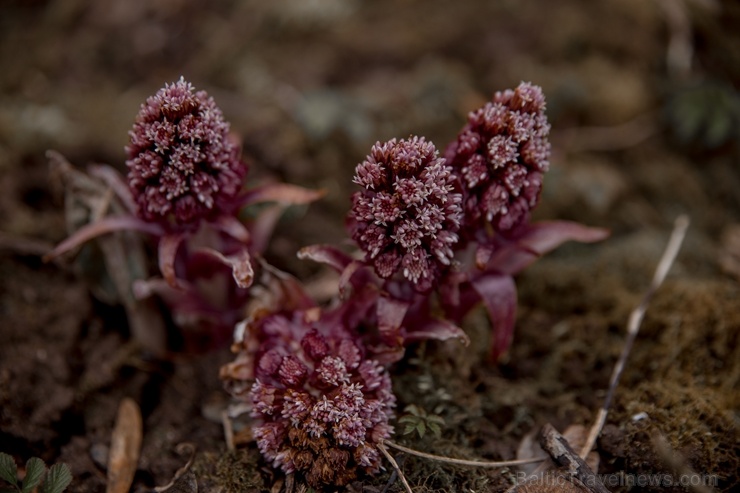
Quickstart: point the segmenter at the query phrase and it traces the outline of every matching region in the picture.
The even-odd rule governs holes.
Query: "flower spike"
[[[233,212],[247,168],[240,158],[240,147],[229,137],[229,126],[213,99],[204,91],[195,92],[193,86],[182,78],[175,83],[166,85],[142,105],[130,134],[130,143],[126,148],[129,186],[138,208],[138,215],[146,221],[159,223],[168,229],[179,231],[196,229],[200,221]]]
[[[388,278],[399,272],[420,292],[428,291],[444,269],[450,266],[453,256],[452,246],[457,243],[461,217],[461,194],[454,192],[452,170],[439,155],[434,145],[421,137],[412,136],[407,140],[392,140],[374,145],[365,160],[357,166],[354,181],[363,188],[352,196],[353,206],[349,216],[349,226],[351,235],[365,253],[365,260],[373,265],[379,277]]]

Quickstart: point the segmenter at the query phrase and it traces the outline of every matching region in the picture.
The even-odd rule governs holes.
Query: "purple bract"
[[[229,126],[213,99],[203,91],[194,92],[193,86],[182,78],[175,83],[166,85],[142,105],[130,134],[130,144],[126,146],[129,188],[138,207],[138,215],[144,220],[158,223],[170,230],[195,229],[200,220],[233,213],[235,197],[240,192],[247,169],[241,160],[239,146],[229,138]]]
[[[481,108],[469,114],[467,123],[454,142],[445,150],[445,157],[458,175],[465,192],[465,219],[463,228],[466,235],[474,235],[486,221],[491,223],[496,231],[506,232],[527,221],[530,211],[537,205],[542,184],[543,173],[549,168],[550,145],[548,139],[550,126],[545,115],[545,99],[540,87],[523,81],[516,89],[495,93],[493,100]]]
[[[357,166],[354,182],[364,188],[352,196],[353,205],[349,218],[349,227],[351,235],[365,253],[366,260],[374,266],[377,274],[387,279],[400,270],[419,292],[428,290],[439,277],[440,272],[450,265],[453,257],[453,247],[458,240],[457,232],[460,226],[462,195],[453,191],[454,176],[432,143],[415,136],[405,140],[392,140],[374,145],[365,160]]]

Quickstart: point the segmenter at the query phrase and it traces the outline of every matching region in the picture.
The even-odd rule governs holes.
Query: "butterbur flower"
[[[541,88],[523,81],[516,89],[496,92],[492,100],[469,114],[467,123],[445,152],[447,163],[452,166],[462,188],[464,199],[464,219],[461,231],[464,241],[476,243],[473,263],[451,273],[440,284],[440,300],[446,314],[452,321],[458,322],[481,301],[488,312],[494,331],[491,341],[491,354],[495,359],[505,352],[511,343],[516,316],[516,287],[513,276],[540,257],[566,241],[594,242],[609,236],[607,231],[565,221],[529,222],[530,212],[538,203],[543,177],[549,166],[550,145],[548,139],[550,126],[545,115],[545,99]]]
[[[530,212],[538,203],[543,174],[549,167],[550,145],[548,139],[550,126],[545,115],[545,99],[540,87],[523,81],[516,89],[496,93],[492,101],[481,108],[469,114],[467,123],[454,142],[445,150],[445,157],[459,177],[465,193],[465,233],[472,236],[481,229],[484,222],[491,223],[496,231],[506,232],[527,221]]]
[[[130,230],[145,233],[156,240],[157,257],[162,278],[141,279],[143,272],[137,272],[138,279],[124,290],[140,299],[156,294],[171,309],[173,322],[182,327],[209,328],[213,332],[229,331],[240,318],[254,277],[253,258],[263,252],[281,210],[292,204],[308,203],[320,197],[321,193],[282,183],[268,183],[243,191],[247,168],[240,158],[239,144],[229,133],[229,126],[213,99],[181,78],[178,82],[166,85],[142,104],[130,134],[130,144],[126,147],[128,174],[126,181],[109,165],[90,167],[90,176],[104,187],[113,191],[120,206],[109,208],[110,213],[79,228],[44,257],[49,260],[98,236],[119,231]],[[262,208],[247,225],[239,219],[240,208],[263,202],[278,202],[274,206]],[[53,161],[64,159],[53,153]]]
[[[204,91],[195,92],[193,86],[182,78],[175,83],[166,85],[142,105],[130,134],[130,144],[126,147],[129,187],[138,208],[138,214],[143,220],[160,223],[168,229],[180,230],[197,227],[198,221],[234,211],[236,195],[240,192],[247,170],[240,158],[240,148],[229,136],[229,126],[213,99]]]
[[[377,274],[383,278],[389,278],[399,271],[419,292],[430,289],[443,270],[450,265],[453,257],[453,247],[458,240],[457,232],[460,226],[462,196],[453,190],[454,176],[432,143],[415,136],[405,140],[392,140],[374,145],[365,160],[356,167],[354,182],[363,188],[353,195],[349,223],[351,235],[365,253],[366,261],[373,265]]]
[[[242,371],[244,360],[222,368],[222,377],[232,384],[232,390],[243,386],[244,379],[255,378],[246,397],[252,404],[252,416],[257,419],[253,432],[262,455],[275,467],[287,473],[296,473],[314,488],[345,485],[363,473],[376,473],[380,467],[380,453],[377,447],[381,440],[389,438],[393,430],[389,423],[395,403],[389,375],[380,363],[366,357],[364,349],[358,341],[324,320],[310,322],[300,310],[290,315],[272,314],[252,322],[242,353],[241,357],[252,362],[253,371]],[[249,352],[250,340],[259,342]]]

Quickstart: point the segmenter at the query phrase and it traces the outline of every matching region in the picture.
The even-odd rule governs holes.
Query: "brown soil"
[[[130,344],[124,309],[106,304],[69,266],[42,264],[38,255],[66,235],[61,199],[48,174],[44,151],[55,148],[75,163],[107,162],[121,169],[128,128],[143,98],[182,75],[213,95],[242,139],[254,181],[270,175],[330,192],[320,204],[289,211],[270,248],[270,261],[308,281],[322,277],[316,265],[295,259],[296,249],[313,243],[342,241],[352,171],[376,140],[425,134],[441,148],[454,137],[466,115],[496,91],[529,79],[546,90],[555,151],[536,218],[573,220],[612,229],[613,237],[598,245],[565,245],[518,276],[519,310],[514,345],[498,365],[486,359],[488,325],[484,312],[474,312],[465,323],[474,344],[430,343],[414,348],[393,370],[400,411],[410,403],[445,418],[441,437],[396,436],[399,442],[421,450],[460,458],[513,458],[523,437],[548,422],[562,430],[572,424],[590,424],[605,395],[611,369],[624,341],[626,320],[647,287],[677,214],[687,213],[692,221],[687,240],[666,282],[651,303],[598,446],[601,473],[625,477],[692,472],[717,477],[716,490],[728,492],[740,487],[740,271],[723,270],[720,259],[734,255],[722,234],[740,222],[740,48],[740,9],[733,1],[687,2],[694,56],[690,73],[684,77],[670,71],[665,59],[672,32],[660,2],[638,0],[473,2],[360,0],[280,1],[109,0],[98,2],[39,0],[3,2],[0,14],[0,448],[21,463],[33,456],[70,465],[74,478],[69,492],[103,491],[111,433],[120,399],[133,396],[144,415],[144,443],[134,483],[135,492],[166,484],[188,459],[175,451],[179,443],[194,443],[198,451],[191,475],[183,477],[182,491],[236,491],[269,491],[283,479],[261,460],[254,444],[227,454],[219,414],[226,402],[217,369],[231,358],[226,348],[203,355],[180,354],[163,362],[148,358]],[[512,485],[516,471],[461,469],[397,454],[414,491],[503,491]],[[382,492],[391,478],[389,471],[352,485],[347,491]],[[684,487],[647,485],[644,490],[685,491]],[[629,124],[603,134],[586,127]],[[399,480],[385,491],[404,491]],[[716,3],[719,12],[699,6]],[[627,141],[644,131],[647,138]]]

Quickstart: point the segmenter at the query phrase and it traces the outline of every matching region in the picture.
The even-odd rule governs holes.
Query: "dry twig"
[[[558,433],[552,425],[546,424],[542,429],[541,445],[558,465],[564,468],[566,473],[579,481],[593,493],[609,493],[609,492],[598,477],[591,469],[582,458],[578,456],[564,437]]]
[[[589,433],[588,438],[579,455],[584,459],[593,447],[605,423],[609,408],[615,392],[616,387],[624,370],[626,362],[635,340],[649,303],[656,291],[663,282],[670,268],[673,263],[682,243],[689,225],[688,216],[682,215],[675,220],[673,231],[665,250],[660,260],[651,283],[641,302],[630,315],[628,324],[627,337],[621,354],[615,365],[611,376],[609,388],[603,406],[599,411],[596,420]]]

